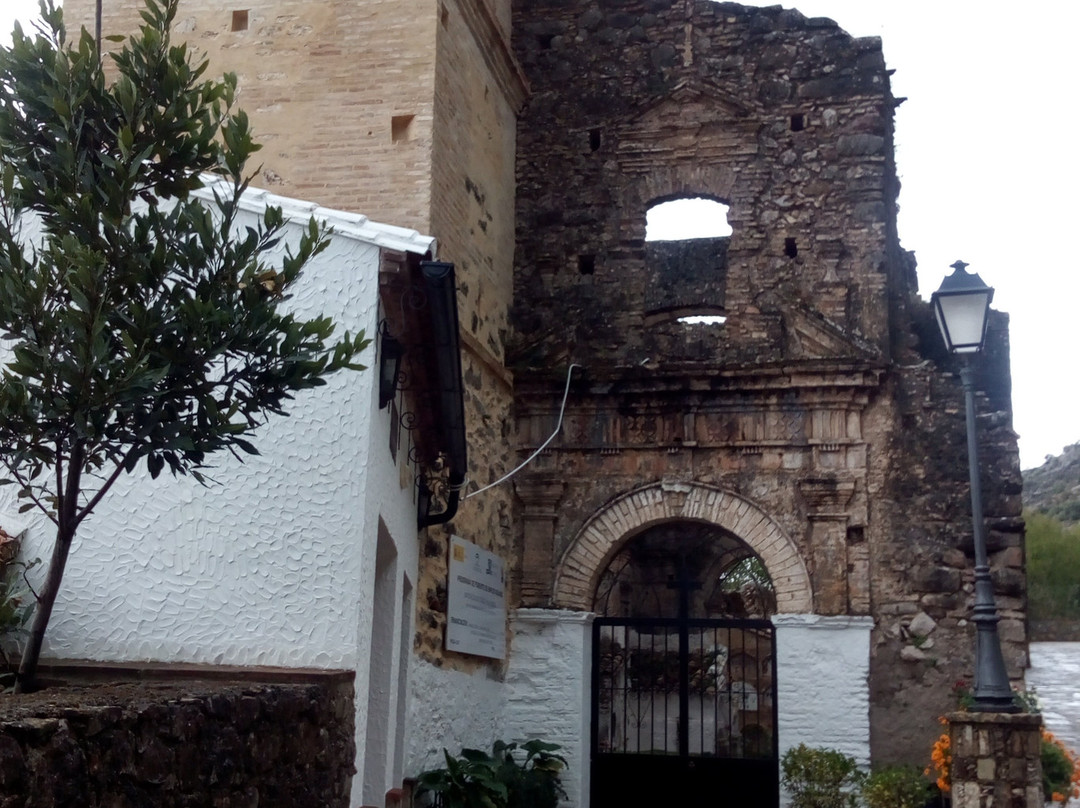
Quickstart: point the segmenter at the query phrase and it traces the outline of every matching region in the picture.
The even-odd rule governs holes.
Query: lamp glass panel
[[[937,298],[935,309],[941,329],[950,350],[959,353],[971,353],[979,350],[983,340],[988,304],[988,295],[984,293],[965,295],[942,295]]]

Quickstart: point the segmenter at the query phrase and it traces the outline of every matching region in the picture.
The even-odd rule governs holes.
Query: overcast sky
[[[1031,468],[1080,438],[1080,340],[1077,336],[1080,307],[1080,267],[1069,245],[1080,233],[1080,164],[1074,142],[1080,132],[1080,106],[1075,99],[1075,34],[1080,28],[1080,3],[1034,0],[1000,10],[980,0],[803,0],[791,4],[808,16],[829,16],[854,36],[881,36],[895,95],[908,98],[897,111],[897,164],[902,184],[899,228],[903,247],[916,253],[922,294],[927,298],[958,258],[996,289],[994,306],[1011,314],[1014,423],[1020,439],[1022,466]],[[7,42],[13,17],[35,14],[37,4],[28,0],[0,0],[0,31]],[[750,0],[747,5],[774,5]]]

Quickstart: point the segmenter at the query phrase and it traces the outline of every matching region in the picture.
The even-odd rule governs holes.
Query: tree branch
[[[125,453],[117,464],[112,472],[95,494],[79,512],[75,518],[73,529],[77,527],[86,516],[93,511],[94,508],[123,472],[127,459],[135,449],[133,448]]]

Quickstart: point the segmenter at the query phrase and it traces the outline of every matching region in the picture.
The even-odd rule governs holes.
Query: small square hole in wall
[[[578,255],[578,270],[581,275],[592,275],[595,271],[595,256],[590,254]]]
[[[590,129],[589,138],[590,150],[594,152],[600,150],[602,143],[602,130],[598,128]]]
[[[393,143],[406,142],[412,139],[412,127],[415,115],[398,115],[391,118],[391,134]]]
[[[805,115],[801,113],[791,115],[790,122],[790,130],[796,132],[805,130],[806,124]]]
[[[790,258],[795,258],[798,254],[798,249],[796,239],[792,237],[785,238],[784,249],[785,255]]]
[[[232,14],[231,31],[242,31],[248,29],[249,21],[249,10],[245,9],[243,10],[234,10]]]

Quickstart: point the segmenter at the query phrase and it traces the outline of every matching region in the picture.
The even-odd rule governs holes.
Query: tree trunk
[[[74,533],[71,528],[58,528],[57,534],[45,582],[39,595],[33,618],[29,640],[22,657],[14,689],[15,693],[30,692],[34,690],[38,662],[46,631],[63,576]]]
[[[67,459],[67,476],[65,481],[58,465],[57,474],[57,534],[45,582],[37,601],[29,640],[21,661],[14,689],[15,694],[34,690],[38,662],[45,634],[60,586],[71,546],[78,524],[78,505],[84,456],[84,445],[76,440]],[[62,454],[58,452],[57,464],[61,463]]]

